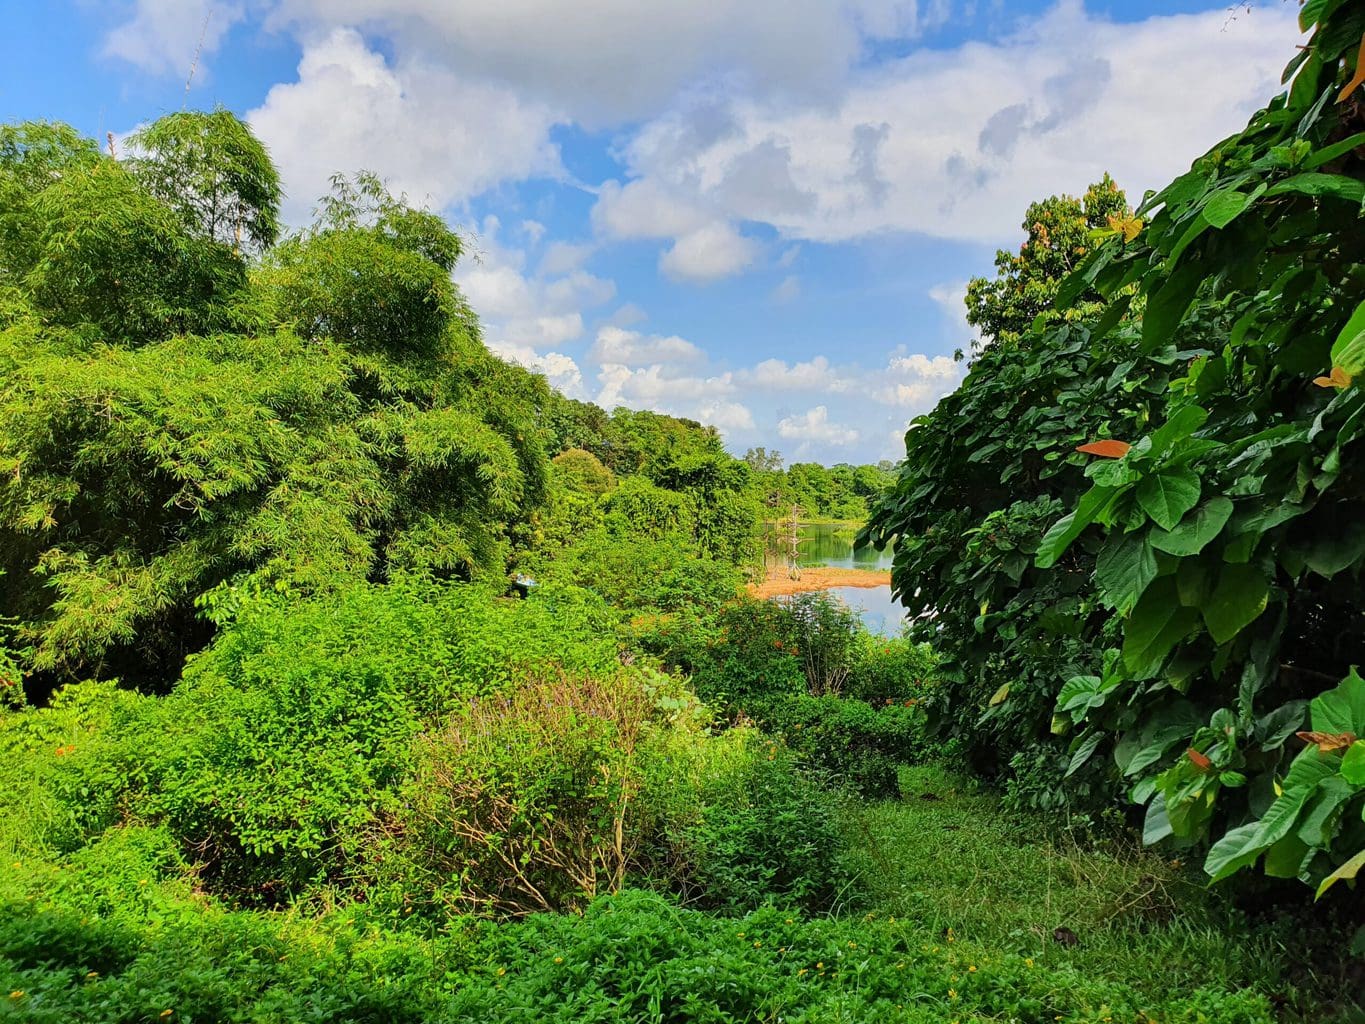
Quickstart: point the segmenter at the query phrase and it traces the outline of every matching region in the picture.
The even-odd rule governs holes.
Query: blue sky
[[[303,224],[332,171],[374,170],[414,200],[440,210],[469,236],[471,254],[454,275],[482,316],[490,348],[540,370],[574,397],[695,417],[719,425],[733,451],[760,444],[793,460],[867,461],[898,456],[905,424],[958,384],[964,367],[951,354],[972,341],[960,302],[968,278],[990,272],[995,248],[1018,246],[1026,203],[1053,192],[1077,192],[1108,169],[1133,198],[1164,183],[1271,96],[1296,42],[1295,3],[1263,0],[1249,9],[1195,0],[1016,2],[994,0],[138,0],[2,0],[0,119],[58,118],[102,139],[178,108],[223,105],[249,119],[282,168],[288,221]]]

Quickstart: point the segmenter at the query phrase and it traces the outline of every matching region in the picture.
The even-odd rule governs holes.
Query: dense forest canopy
[[[449,277],[463,242],[440,218],[393,197],[375,176],[337,177],[309,226],[279,238],[280,181],[268,156],[245,124],[220,111],[169,114],[130,138],[128,159],[116,160],[64,124],[30,123],[0,127],[0,366],[4,370],[0,399],[0,609],[14,620],[14,647],[37,672],[169,679],[211,630],[195,607],[228,583],[304,597],[360,580],[385,580],[413,570],[456,579],[496,578],[588,517],[602,520],[615,475],[632,484],[613,501],[635,505],[619,528],[684,536],[686,545],[737,562],[753,557],[758,513],[746,464],[727,455],[715,428],[650,412],[602,409],[558,395],[540,377],[494,358],[482,345],[477,319]],[[584,507],[583,456],[602,465]]]

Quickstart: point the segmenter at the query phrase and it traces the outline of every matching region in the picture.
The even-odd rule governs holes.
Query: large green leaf
[[[1310,703],[1310,719],[1314,731],[1335,734],[1349,733],[1359,737],[1365,736],[1365,684],[1353,666],[1348,675],[1337,687],[1318,696]]]
[[[1253,199],[1252,195],[1228,189],[1220,189],[1209,196],[1202,211],[1202,215],[1212,227],[1219,229],[1224,228],[1241,214]]]
[[[1174,412],[1166,422],[1150,435],[1150,453],[1154,456],[1160,456],[1174,444],[1188,437],[1203,426],[1210,414],[1204,409],[1196,405],[1184,405]]]
[[[1203,617],[1210,634],[1218,644],[1222,644],[1233,638],[1264,611],[1268,603],[1269,587],[1264,575],[1254,566],[1244,563],[1225,565],[1221,570],[1218,581],[1208,603],[1203,610]]]
[[[1199,286],[1207,276],[1207,269],[1201,262],[1196,261],[1179,266],[1149,299],[1142,321],[1142,352],[1151,353],[1169,342],[1172,335],[1192,303]]]
[[[1184,557],[1198,554],[1222,529],[1232,514],[1234,504],[1229,499],[1219,496],[1206,501],[1186,516],[1171,530],[1155,529],[1149,535],[1150,544],[1156,549],[1170,554]]]
[[[1304,556],[1306,566],[1320,575],[1328,578],[1357,563],[1365,553],[1365,521],[1346,524],[1338,529],[1319,531]]]
[[[1197,504],[1201,491],[1201,483],[1197,474],[1186,466],[1174,469],[1167,469],[1143,479],[1137,486],[1136,494],[1139,505],[1162,529],[1171,530],[1179,523],[1183,516]]]
[[[1111,536],[1098,556],[1096,566],[1096,579],[1104,599],[1122,615],[1126,616],[1158,573],[1155,555],[1146,537],[1136,534]]]
[[[1157,793],[1148,805],[1144,821],[1143,834],[1143,844],[1152,845],[1168,837],[1173,833],[1166,807],[1164,795]]]
[[[1365,740],[1358,740],[1348,748],[1344,756],[1340,771],[1343,778],[1354,786],[1365,786]]]
[[[1309,845],[1319,849],[1328,847],[1336,834],[1338,813],[1342,805],[1354,797],[1357,789],[1341,776],[1331,776],[1322,780],[1315,796],[1307,805],[1298,829],[1298,837]]]
[[[1365,183],[1355,178],[1342,175],[1311,172],[1297,175],[1276,184],[1267,190],[1266,195],[1273,196],[1291,193],[1297,193],[1317,197],[1329,197],[1341,199],[1358,205],[1365,201]]]
[[[1082,496],[1074,512],[1062,518],[1049,529],[1040,542],[1036,558],[1038,568],[1050,568],[1083,530],[1095,520],[1114,497],[1115,488],[1096,485]]]
[[[1268,847],[1277,842],[1293,829],[1305,805],[1316,793],[1321,783],[1336,774],[1338,759],[1331,755],[1323,755],[1316,746],[1308,746],[1293,762],[1281,786],[1281,793],[1266,811],[1260,820],[1257,841],[1262,847]]]
[[[1198,620],[1198,612],[1180,605],[1174,577],[1160,577],[1146,590],[1126,622],[1122,652],[1125,666],[1136,679],[1149,678],[1156,673],[1173,647],[1190,632]]]
[[[1340,332],[1331,349],[1331,360],[1334,366],[1338,366],[1353,376],[1365,371],[1365,301],[1362,301]]]
[[[1263,848],[1254,842],[1260,827],[1258,822],[1252,822],[1232,829],[1212,846],[1206,857],[1204,869],[1214,882],[1222,880],[1244,867],[1248,866],[1256,860]]]

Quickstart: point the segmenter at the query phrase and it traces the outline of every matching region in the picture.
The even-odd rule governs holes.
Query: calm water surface
[[[854,552],[853,539],[857,532],[857,527],[832,524],[814,524],[800,526],[797,551],[802,566],[817,566],[821,565],[845,568],[874,569],[890,570],[892,562],[892,550],[880,551],[872,548],[865,548]],[[768,532],[770,537],[776,537],[776,528],[769,523]]]
[[[854,551],[853,539],[857,531],[855,527],[830,524],[813,524],[800,527],[798,550],[801,565],[846,568],[890,570],[892,563],[892,550],[879,551],[869,548]],[[902,626],[904,609],[892,600],[889,586],[869,588],[843,587],[828,588],[830,593],[858,612],[866,628],[873,633],[886,636],[897,635]],[[774,528],[770,527],[770,535],[775,535]]]

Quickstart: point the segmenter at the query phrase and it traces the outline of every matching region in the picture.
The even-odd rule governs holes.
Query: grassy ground
[[[852,815],[853,842],[875,913],[913,922],[922,933],[978,948],[991,958],[1025,957],[1040,968],[1105,982],[1140,994],[1155,1003],[1172,992],[1255,990],[1265,995],[1281,1021],[1362,1020],[1340,1005],[1327,1007],[1322,999],[1348,995],[1323,982],[1304,988],[1304,978],[1289,978],[1290,945],[1300,942],[1290,930],[1251,927],[1194,871],[1135,847],[1081,848],[1065,836],[1039,835],[1037,823],[1003,814],[996,799],[933,767],[902,769],[903,800],[862,806]]]
[[[1287,932],[1256,933],[1183,869],[1135,850],[1088,850],[1040,832],[1037,822],[1003,815],[997,801],[935,768],[905,769],[900,801],[850,805],[847,828],[866,891],[832,916],[810,916],[775,906],[734,918],[681,908],[665,896],[633,889],[596,901],[583,916],[539,915],[511,925],[453,923],[439,930],[383,926],[358,906],[319,918],[283,913],[228,912],[190,892],[191,878],[148,868],[138,857],[92,872],[81,860],[12,872],[0,885],[6,899],[0,927],[0,1018],[42,1024],[72,1021],[396,1021],[690,1024],[697,1022],[976,1024],[1270,1024],[1353,1020],[1282,977]]]

